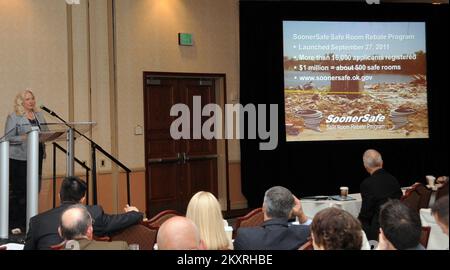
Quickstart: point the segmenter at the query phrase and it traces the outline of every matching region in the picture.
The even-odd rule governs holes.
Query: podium
[[[67,144],[66,176],[74,176],[74,154],[75,150],[74,143],[76,137],[88,131],[96,123],[92,122],[67,122],[65,123],[42,123],[38,126],[26,125],[17,126],[11,130],[7,131],[5,135],[0,138],[0,238],[8,238],[9,216],[9,151],[10,145],[21,145],[26,144],[27,158],[27,200],[26,223],[28,229],[30,218],[38,214],[38,207],[39,159],[39,143],[65,140]],[[26,134],[17,134],[19,129]]]

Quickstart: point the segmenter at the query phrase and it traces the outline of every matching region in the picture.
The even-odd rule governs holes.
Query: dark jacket
[[[58,233],[58,229],[61,215],[65,209],[74,203],[64,203],[58,207],[37,215],[30,219],[29,229],[26,236],[25,250],[44,249],[50,249],[50,246],[61,243],[63,240]],[[95,205],[93,206],[86,206],[94,221],[93,227],[95,236],[104,236],[128,227],[141,221],[144,214],[133,211],[122,214],[114,215],[105,214],[101,206]]]
[[[128,250],[128,244],[124,241],[113,241],[109,242],[103,241],[99,241],[83,239],[82,240],[78,240],[79,248],[81,250]]]
[[[309,226],[301,225],[293,225],[289,226],[287,219],[270,219],[262,224],[260,227],[252,227],[240,228],[238,229],[236,238],[234,242],[234,250],[296,250],[307,241],[310,234]]]
[[[378,221],[380,207],[389,199],[400,199],[402,195],[401,187],[396,178],[383,169],[379,169],[361,183],[360,188],[362,203],[359,219],[361,221],[364,230],[369,240],[378,240],[379,223],[379,219]]]

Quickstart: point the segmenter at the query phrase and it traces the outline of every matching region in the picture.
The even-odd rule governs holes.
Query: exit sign
[[[179,45],[186,46],[192,46],[193,44],[192,34],[188,33],[178,33],[178,39]]]

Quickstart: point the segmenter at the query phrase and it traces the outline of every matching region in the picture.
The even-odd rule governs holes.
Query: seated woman
[[[233,249],[231,241],[227,236],[225,232],[224,223],[222,214],[219,202],[213,194],[204,191],[200,191],[193,196],[190,201],[187,208],[186,217],[192,220],[197,226],[200,232],[200,237],[205,244],[207,249],[212,250],[216,250]]]
[[[316,214],[311,225],[311,233],[313,244],[315,250],[359,250],[362,248],[363,240],[362,228],[359,221],[349,213],[341,209],[332,207],[323,210]]]

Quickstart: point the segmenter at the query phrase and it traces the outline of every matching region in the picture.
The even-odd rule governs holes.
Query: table
[[[441,228],[437,225],[435,220],[431,213],[431,209],[429,208],[423,208],[421,209],[420,210],[420,216],[422,224],[422,226],[430,226],[431,228],[428,244],[427,249],[430,250],[448,250],[449,248],[449,237],[445,234],[442,232]]]
[[[348,195],[356,200],[348,201],[338,201],[329,199],[327,200],[309,200],[301,199],[302,208],[304,212],[307,217],[312,219],[318,212],[326,208],[331,207],[337,207],[342,209],[348,212],[357,218],[361,209],[362,201],[360,193],[354,193]]]
[[[12,243],[8,243],[4,245],[1,245],[2,247],[5,246],[7,247],[7,250],[23,250],[24,246],[23,244]]]

